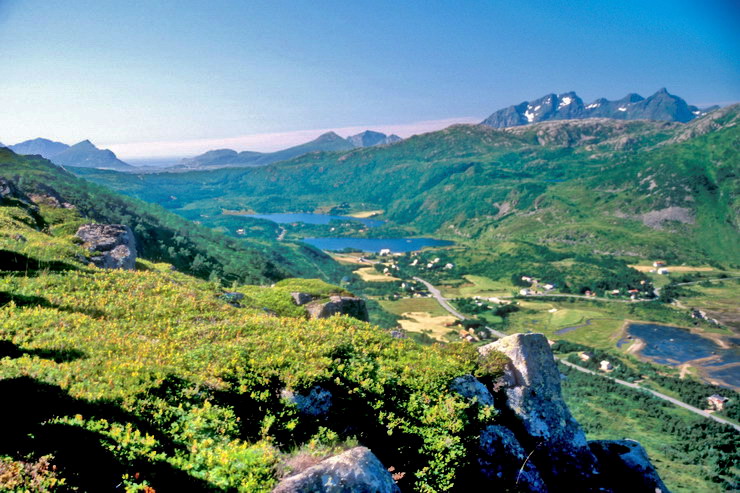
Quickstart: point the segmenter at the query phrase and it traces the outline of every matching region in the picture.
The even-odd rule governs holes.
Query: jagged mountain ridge
[[[388,135],[378,132],[367,130],[358,134],[343,138],[334,132],[327,132],[313,140],[303,144],[278,151],[267,153],[248,151],[239,152],[229,149],[212,150],[200,155],[182,160],[180,167],[189,168],[242,166],[263,166],[277,162],[291,159],[312,152],[323,152],[344,151],[359,148],[372,147],[392,144],[403,140],[395,134]]]
[[[496,111],[483,121],[481,124],[497,128],[526,125],[532,123],[554,120],[567,120],[599,117],[626,120],[644,119],[649,120],[680,122],[684,123],[706,114],[717,107],[701,110],[695,106],[688,105],[682,98],[671,94],[663,88],[647,98],[632,93],[619,100],[610,101],[602,97],[587,105],[575,92],[568,92],[557,95],[553,93],[532,101],[527,101]]]

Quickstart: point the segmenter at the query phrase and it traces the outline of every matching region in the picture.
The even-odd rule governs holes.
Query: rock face
[[[297,394],[289,390],[283,390],[281,394],[282,398],[287,400],[296,404],[299,412],[307,415],[316,417],[328,415],[332,405],[332,396],[331,392],[318,386],[314,386],[307,394]]]
[[[496,111],[481,123],[485,125],[498,128],[524,125],[545,121],[593,118],[605,118],[625,120],[644,119],[662,121],[685,122],[704,115],[713,108],[703,110],[687,104],[682,98],[670,94],[664,87],[648,98],[635,94],[629,94],[620,100],[612,101],[600,98],[587,105],[573,92],[547,95],[532,101],[528,101]]]
[[[85,248],[96,254],[90,259],[99,268],[131,270],[135,268],[135,261],[137,257],[134,235],[128,226],[120,225],[94,224],[85,224],[78,229],[76,236],[83,240]]]
[[[14,201],[20,202],[26,206],[32,206],[32,202],[31,199],[18,189],[14,182],[1,177],[0,178],[0,204],[10,203]]]
[[[388,135],[383,133],[367,130],[363,132],[346,138],[346,140],[356,147],[371,147],[381,145],[387,145],[402,141],[400,137],[394,134]]]
[[[496,350],[508,356],[511,361],[506,367],[504,376],[506,400],[504,413],[515,418],[527,434],[519,438],[528,451],[534,451],[532,459],[547,483],[562,484],[587,481],[596,473],[596,459],[589,448],[585,435],[571,414],[561,395],[560,376],[546,337],[541,334],[515,334],[479,348],[481,355]]]
[[[598,459],[600,471],[604,476],[604,483],[616,485],[622,484],[627,485],[622,491],[642,491],[660,493],[665,493],[669,491],[663,483],[657,472],[651,463],[643,447],[636,441],[626,439],[624,440],[598,440],[589,442],[589,446]],[[619,488],[613,489],[620,492]]]
[[[548,491],[534,463],[528,459],[528,454],[517,440],[512,431],[502,426],[492,425],[485,428],[481,434],[479,442],[481,453],[478,460],[482,474],[486,479],[495,481],[502,491],[528,491],[535,492]]]
[[[400,493],[390,474],[383,465],[371,451],[364,447],[355,447],[339,455],[330,458],[294,476],[289,477],[280,482],[272,493]]]
[[[311,294],[300,292],[292,292],[291,295],[296,305],[300,306],[304,305],[313,301],[313,297]]]
[[[363,321],[369,321],[369,316],[365,302],[361,298],[353,297],[331,296],[329,302],[316,302],[305,305],[310,317],[315,319],[324,318],[328,318],[334,315],[347,315]]]
[[[490,406],[494,406],[494,400],[490,391],[479,381],[471,375],[464,375],[455,379],[449,388],[469,400],[475,399],[479,405]]]

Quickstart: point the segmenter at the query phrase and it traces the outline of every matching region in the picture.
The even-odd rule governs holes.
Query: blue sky
[[[237,149],[269,150],[296,142],[331,128],[344,135],[359,128],[395,130],[405,135],[458,121],[478,121],[499,108],[549,93],[574,90],[587,101],[603,96],[614,100],[634,91],[646,96],[665,86],[694,105],[740,101],[740,8],[733,1],[467,1],[370,2],[340,1],[112,1],[0,0],[0,141],[7,144],[42,136],[71,143],[88,138],[125,156],[190,154],[226,143]]]

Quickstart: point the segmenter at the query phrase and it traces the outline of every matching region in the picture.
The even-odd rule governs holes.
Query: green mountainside
[[[347,316],[313,321],[291,295],[301,291],[322,299],[347,291],[314,279],[282,279],[271,287],[241,284],[273,282],[270,248],[289,248],[271,241],[253,250],[244,245],[259,245],[259,241],[229,239],[152,205],[118,195],[80,180],[43,159],[22,157],[0,149],[0,176],[17,184],[39,207],[9,198],[0,204],[0,389],[15,405],[0,407],[0,417],[6,425],[0,445],[0,478],[13,489],[65,491],[270,491],[282,476],[360,443],[370,448],[396,475],[403,491],[466,491],[479,485],[479,435],[491,425],[511,426],[498,405],[479,405],[449,390],[453,379],[470,373],[492,388],[506,361],[496,351],[481,359],[474,344],[454,343],[423,346]],[[737,484],[737,435],[729,429],[628,389],[614,388],[600,377],[570,374],[563,391],[592,438],[634,437],[644,441],[669,487],[681,491],[711,491],[717,484],[730,489]],[[90,255],[73,233],[91,219],[129,224],[136,233],[144,256],[132,271],[98,269],[87,262]],[[212,268],[230,272],[226,259],[242,260],[247,273],[225,291],[221,283],[204,279],[206,273],[190,268],[199,278],[171,268],[169,262],[187,259],[169,251],[171,244],[206,252]],[[295,397],[322,393],[325,388],[333,395],[330,419],[304,412]],[[653,377],[676,383],[652,367],[609,353],[624,378]],[[543,261],[546,247],[530,245],[528,254]],[[697,386],[694,397],[701,403],[706,389],[697,382],[679,381]],[[562,348],[564,354],[583,349],[573,345]],[[317,268],[333,265],[313,259]],[[210,250],[224,244],[223,252]]]
[[[113,193],[104,188],[82,180],[44,159],[32,156],[19,156],[7,149],[0,149],[0,177],[14,181],[25,193],[38,193],[58,197],[74,206],[84,217],[105,223],[120,223],[129,226],[136,236],[140,255],[152,261],[170,263],[179,270],[201,277],[229,282],[270,283],[283,278],[302,275],[338,281],[345,273],[326,254],[305,245],[276,242],[264,239],[236,240],[186,220],[159,207]]]
[[[417,234],[430,234],[495,251],[502,242],[523,242],[574,255],[615,256],[633,260],[658,257],[675,262],[715,262],[740,265],[740,252],[737,248],[739,219],[738,176],[739,105],[716,111],[686,124],[661,122],[596,119],[541,123],[508,129],[494,129],[483,126],[457,125],[442,131],[413,137],[389,147],[357,149],[347,152],[314,154],[261,168],[226,169],[203,172],[132,175],[94,170],[74,170],[80,175],[126,194],[159,204],[192,220],[206,214],[205,225],[226,210],[252,210],[258,212],[318,212],[344,203],[351,210],[385,210],[384,218]]]

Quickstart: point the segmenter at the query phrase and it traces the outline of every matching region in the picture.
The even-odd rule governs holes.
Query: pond
[[[402,253],[419,250],[425,247],[430,247],[449,246],[455,244],[450,241],[428,238],[403,238],[371,239],[342,237],[344,238],[304,238],[302,241],[323,250],[336,251],[340,251],[349,248],[369,252],[378,252],[383,249],[389,249],[395,253]]]
[[[361,218],[323,214],[301,213],[269,213],[265,214],[246,214],[242,216],[247,217],[269,220],[280,224],[301,222],[306,224],[321,225],[326,225],[333,221],[349,221],[358,222],[370,227],[377,227],[383,225],[384,221],[375,219]]]
[[[735,344],[736,338],[729,339],[733,347],[726,350],[710,339],[693,333],[686,329],[671,326],[652,324],[633,323],[628,325],[627,332],[631,335],[644,341],[645,346],[639,353],[658,364],[676,365],[704,358],[712,358],[704,362],[693,363],[705,371],[709,377],[719,379],[736,388],[740,388],[740,348]]]

